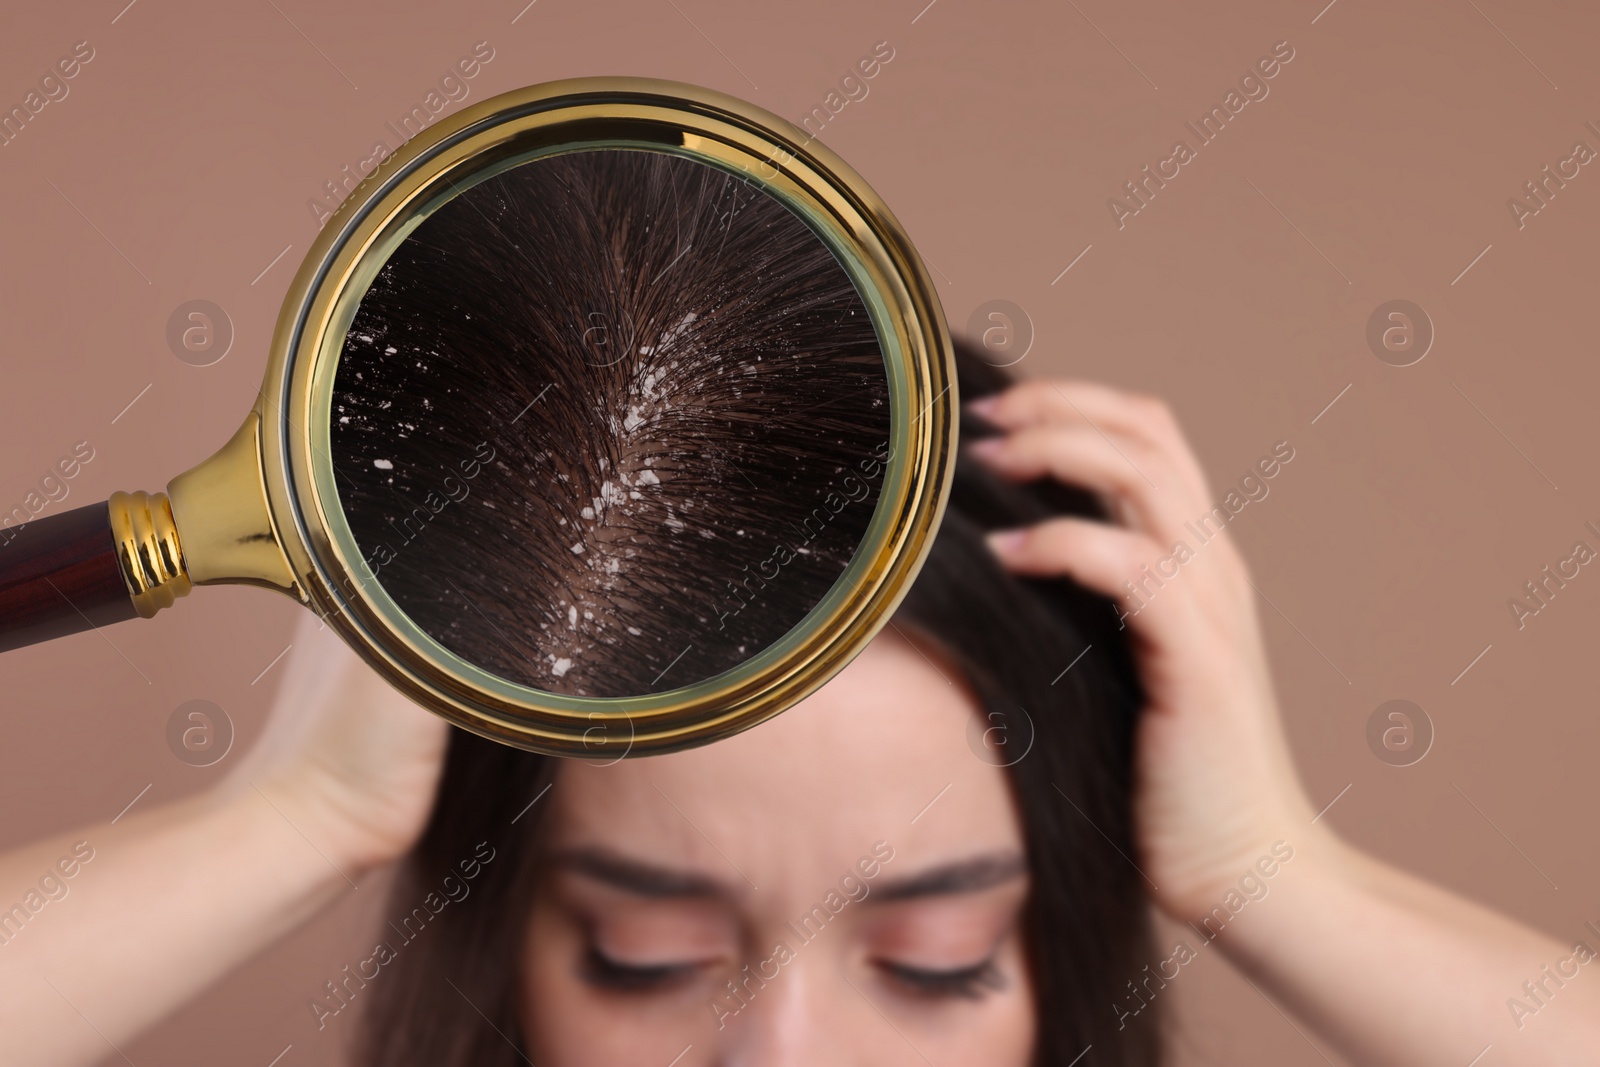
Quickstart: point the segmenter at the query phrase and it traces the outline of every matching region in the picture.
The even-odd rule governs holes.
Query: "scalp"
[[[662,151],[571,152],[510,169],[463,192],[428,218],[393,255],[366,295],[350,327],[336,382],[332,447],[342,505],[376,579],[420,626],[452,651],[507,678],[553,691],[602,697],[669,689],[718,674],[787,633],[836,582],[864,533],[878,494],[840,490],[845,479],[866,477],[889,440],[889,403],[883,360],[870,316],[847,272],[795,212],[738,176]]]

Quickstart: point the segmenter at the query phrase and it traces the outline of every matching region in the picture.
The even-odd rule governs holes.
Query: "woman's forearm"
[[[313,844],[317,827],[296,828],[286,799],[248,785],[226,793],[211,793],[121,818],[116,824],[91,826],[0,855],[0,1063],[49,1067],[94,1063],[309,917],[351,886],[334,862]]]
[[[1594,962],[1600,941],[1589,935],[1584,949],[1551,938],[1360,853],[1325,832],[1297,844],[1295,862],[1284,865],[1267,898],[1237,917],[1215,942],[1275,1002],[1300,1017],[1356,1063],[1387,1065],[1469,1064],[1491,1046],[1495,1063],[1566,1064],[1592,1061],[1600,1047],[1600,961]]]

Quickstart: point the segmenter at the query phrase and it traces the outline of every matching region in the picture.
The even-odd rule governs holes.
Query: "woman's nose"
[[[839,969],[822,959],[805,959],[803,952],[786,964],[762,968],[752,965],[739,985],[737,999],[731,992],[725,1002],[735,1012],[722,1018],[720,1067],[802,1067],[819,1064],[844,1066],[852,1063],[846,1021],[840,1018],[844,1007],[829,986],[837,983],[850,996],[850,989],[837,974],[826,974]]]
[[[721,1019],[718,1054],[710,1060],[718,1067],[886,1067],[924,1067],[926,1061],[879,1005],[851,979],[847,963],[819,945],[803,946],[785,964],[759,972],[753,965],[739,989],[740,998],[726,1000],[731,1013]]]

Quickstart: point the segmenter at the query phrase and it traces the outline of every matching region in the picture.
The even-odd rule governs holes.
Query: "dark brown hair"
[[[1092,497],[1048,481],[1022,486],[1003,483],[963,455],[958,457],[951,503],[925,566],[898,611],[895,623],[940,646],[977,692],[986,721],[1006,731],[1008,772],[1021,814],[1033,884],[1026,919],[1037,1014],[1037,1065],[1147,1067],[1160,1061],[1156,1004],[1124,1030],[1115,1006],[1154,956],[1143,879],[1132,865],[1131,752],[1142,697],[1131,656],[1112,603],[1067,581],[1018,579],[1005,571],[983,543],[984,531],[1026,525],[1057,514],[1101,515]],[[533,887],[542,804],[527,805],[555,780],[558,762],[457,732],[452,735],[439,801],[421,841],[404,866],[391,903],[398,919],[485,841],[495,852],[464,902],[447,906],[367,989],[360,1060],[364,1067],[507,1067],[524,1062],[518,1016],[518,977]],[[959,390],[967,399],[1002,389],[1007,378],[958,342]],[[964,440],[993,431],[972,416],[962,416]],[[994,750],[978,747],[974,758],[989,758]]]
[[[662,151],[610,149],[568,152],[513,167],[468,188],[434,212],[397,248],[362,299],[348,332],[336,375],[330,444],[343,511],[377,581],[425,632],[471,663],[534,688],[585,696],[627,696],[680,687],[721,674],[789,632],[838,580],[872,518],[890,428],[887,377],[873,322],[847,270],[797,213],[741,176]]]

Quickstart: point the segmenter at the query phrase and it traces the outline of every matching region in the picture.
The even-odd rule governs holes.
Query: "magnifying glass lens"
[[[680,688],[731,670],[791,632],[840,580],[873,518],[890,450],[890,397],[883,353],[866,304],[835,253],[794,209],[744,178],[681,154],[608,147],[544,156],[479,181],[434,211],[398,246],[364,295],[348,330],[334,382],[329,441],[341,508],[373,578],[416,626],[457,657],[516,684],[573,696],[627,697]]]

